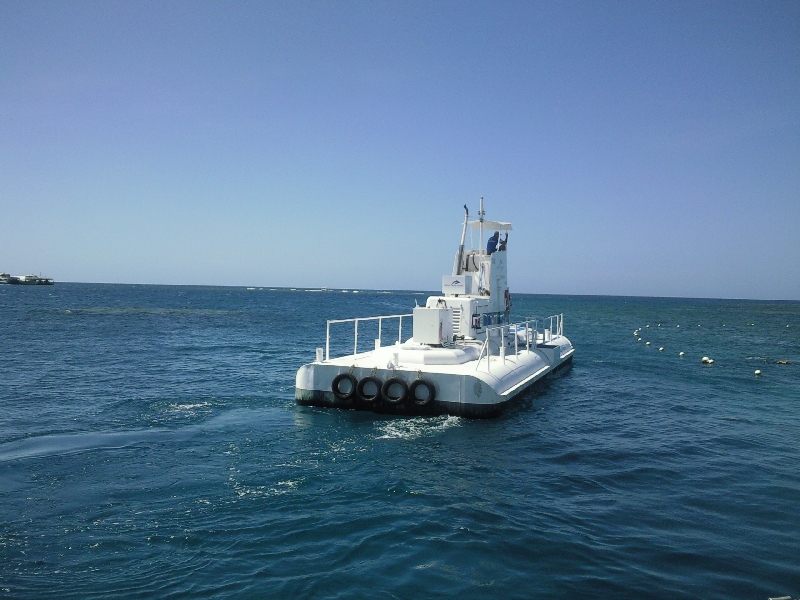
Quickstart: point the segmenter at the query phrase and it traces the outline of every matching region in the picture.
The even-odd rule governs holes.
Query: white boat
[[[0,273],[0,283],[16,285],[53,285],[53,278],[46,278],[35,275],[12,276],[6,273]]]
[[[481,197],[478,219],[470,222],[467,207],[461,238],[452,273],[442,278],[442,294],[429,297],[423,307],[414,307],[413,313],[327,321],[325,347],[316,349],[316,360],[297,371],[295,397],[298,405],[358,409],[395,414],[426,415],[448,414],[469,417],[492,417],[498,415],[533,384],[573,361],[574,347],[564,335],[562,314],[510,323],[511,298],[507,282],[507,251],[504,244],[496,251],[483,247],[483,230],[510,231],[511,223],[485,220]],[[352,327],[352,353],[333,357],[330,351],[332,327]],[[373,328],[377,320],[377,337],[366,342],[370,348],[364,350],[365,340],[359,338],[359,324],[370,322]],[[467,226],[479,231],[479,249],[464,250]],[[404,325],[407,334],[410,319],[412,337],[403,340]],[[397,336],[389,345],[384,345],[384,338]]]

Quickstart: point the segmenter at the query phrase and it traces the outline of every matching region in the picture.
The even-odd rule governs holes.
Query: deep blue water
[[[325,319],[409,312],[420,295],[191,287],[60,284],[50,287],[0,286],[0,596],[18,598],[164,597],[591,598],[755,598],[800,593],[800,303],[515,295],[515,315],[565,313],[565,331],[577,349],[573,368],[529,392],[516,407],[497,420],[386,417],[369,413],[296,407],[293,400],[295,371],[324,343]],[[716,360],[711,367],[700,364],[704,354]],[[647,324],[639,343],[632,331]]]

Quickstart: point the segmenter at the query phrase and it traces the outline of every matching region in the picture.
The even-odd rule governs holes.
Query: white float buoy
[[[709,364],[709,365],[714,363],[714,360],[706,356],[704,356],[703,358],[702,356],[701,362],[704,364]]]
[[[682,350],[679,354],[679,357],[683,357],[684,356],[684,352]]]
[[[661,325],[659,322],[658,327],[661,327]]]
[[[678,328],[681,326],[679,324],[675,326]]]
[[[760,376],[761,375],[761,371],[759,370],[755,370],[754,374],[757,376]]]
[[[660,352],[663,352],[664,350],[663,346],[662,348],[661,346],[659,349]]]
[[[649,323],[647,326],[646,324],[646,328],[649,328],[650,327]]]
[[[646,345],[650,345],[652,343],[648,341],[647,343],[646,341]]]
[[[642,341],[642,338],[640,337],[636,340],[638,341]]]

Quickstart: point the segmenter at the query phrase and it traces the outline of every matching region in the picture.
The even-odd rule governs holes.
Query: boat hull
[[[376,413],[403,416],[427,416],[450,415],[468,418],[496,418],[511,406],[519,401],[522,395],[549,376],[572,366],[572,355],[557,366],[526,386],[520,388],[513,396],[490,403],[476,403],[442,400],[436,399],[424,406],[419,406],[415,403],[407,401],[399,404],[388,403],[380,399],[370,402],[363,401],[354,396],[349,399],[339,399],[329,390],[309,390],[296,388],[295,398],[298,405],[303,406],[368,411]]]
[[[29,286],[36,285],[53,285],[54,283],[52,279],[46,278],[30,278],[26,279],[12,276],[6,280],[0,280],[0,283],[12,285],[25,285]]]
[[[295,396],[297,405],[368,411],[396,415],[451,415],[472,418],[490,418],[498,416],[516,401],[525,392],[542,379],[571,364],[574,351],[568,340],[563,337],[561,345],[526,350],[505,357],[495,356],[458,365],[399,365],[389,369],[384,359],[386,352],[376,351],[329,361],[311,363],[301,367],[297,374]],[[349,397],[345,394],[334,395],[332,381],[340,374],[351,374],[357,382],[369,376],[383,382],[393,377],[401,379],[408,387],[417,379],[423,379],[435,388],[435,398],[424,404],[417,403],[414,398],[407,398],[399,402],[392,402],[378,395],[374,400],[360,398],[354,393]]]

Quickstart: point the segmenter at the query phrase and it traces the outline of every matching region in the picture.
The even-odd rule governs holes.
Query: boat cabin
[[[415,308],[413,314],[413,339],[415,343],[446,347],[457,340],[474,339],[483,339],[485,328],[507,323],[511,305],[511,300],[507,278],[507,251],[504,243],[501,248],[493,251],[483,247],[483,231],[509,232],[512,228],[511,223],[484,220],[482,198],[478,220],[469,221],[467,209],[462,234],[461,243],[456,254],[452,275],[442,276],[442,296],[429,296],[424,307]],[[465,251],[464,247],[467,226],[478,232],[479,247]]]

